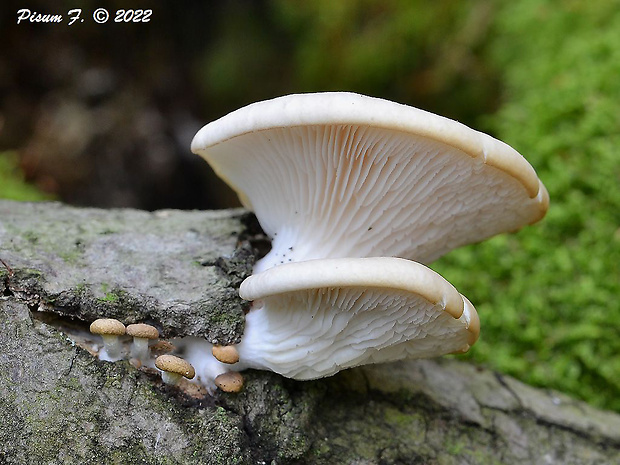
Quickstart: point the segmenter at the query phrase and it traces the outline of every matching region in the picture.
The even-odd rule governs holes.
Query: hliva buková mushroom
[[[247,278],[241,285],[240,296],[254,302],[247,316],[243,338],[237,346],[240,361],[228,368],[206,363],[204,340],[202,351],[198,340],[186,355],[196,365],[198,376],[204,381],[219,375],[212,370],[239,371],[249,368],[270,370],[290,378],[301,380],[314,379],[332,375],[343,369],[365,364],[393,361],[408,358],[432,357],[458,351],[466,351],[478,338],[479,322],[475,307],[442,277],[423,265],[404,259],[387,257],[308,260],[275,267]]]
[[[237,192],[243,205],[254,212],[264,230],[272,240],[272,250],[255,265],[255,273],[290,262],[321,258],[395,256],[428,263],[459,246],[479,241],[502,232],[510,232],[541,219],[548,208],[548,194],[530,164],[514,149],[502,142],[455,121],[411,107],[380,99],[344,92],[290,95],[249,105],[206,125],[193,137],[192,150],[207,160],[217,174]]]
[[[299,380],[327,376],[347,367],[368,363],[465,351],[477,340],[480,325],[474,307],[448,283],[423,265],[458,247],[503,232],[511,232],[541,219],[547,211],[549,199],[545,188],[526,159],[505,143],[453,121],[415,108],[357,94],[336,92],[330,93],[291,95],[249,105],[204,126],[192,140],[192,150],[207,160],[218,174],[236,190],[243,205],[254,212],[272,242],[272,250],[254,265],[254,275],[244,281],[239,295],[253,302],[246,318],[246,331],[238,347],[239,359],[232,369],[257,368],[268,369]],[[200,352],[200,378],[211,381],[223,367],[205,354],[205,341],[193,340],[186,345],[193,357]],[[388,274],[400,284],[393,286],[382,281]],[[393,258],[361,258],[381,256],[406,258],[420,263]],[[403,276],[393,276],[393,268]],[[332,281],[322,281],[321,273]]]

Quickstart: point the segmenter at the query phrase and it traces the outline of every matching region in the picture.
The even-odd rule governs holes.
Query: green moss
[[[386,407],[384,413],[384,417],[386,422],[400,428],[404,427],[412,423],[412,417],[409,413],[405,413],[401,408]]]
[[[75,293],[78,294],[83,294],[87,292],[89,292],[89,287],[85,284],[78,284],[74,289]]]
[[[73,250],[59,252],[58,255],[61,259],[67,263],[77,263],[80,258],[81,258],[82,254],[81,250],[75,249]]]
[[[43,193],[36,188],[25,181],[23,173],[19,170],[19,162],[17,153],[12,151],[0,152],[0,198],[24,201],[33,201],[48,200],[53,197]]]
[[[328,443],[326,442],[320,442],[316,448],[312,449],[311,454],[318,458],[329,455],[331,453],[331,449]]]
[[[22,235],[28,242],[32,244],[36,244],[37,243],[39,238],[37,233],[33,231],[26,231],[22,233]]]
[[[110,370],[104,381],[104,387],[109,388],[120,389],[122,386],[122,379],[123,373],[112,371]]]
[[[70,377],[66,379],[64,386],[69,389],[77,391],[81,390],[82,387],[80,381],[77,377]]]
[[[451,442],[453,441],[446,443],[446,450],[449,454],[453,455],[458,456],[462,454],[466,447],[466,444],[461,442]]]
[[[526,228],[514,235],[503,236],[455,251],[433,266],[473,302],[481,316],[482,336],[468,357],[533,384],[569,392],[598,406],[620,410],[620,351],[618,299],[620,292],[620,166],[620,78],[620,9],[617,2],[563,2],[524,0],[517,2],[504,2],[498,10],[488,60],[499,72],[505,85],[505,102],[494,116],[485,120],[488,129],[523,153],[535,168],[550,192],[551,204],[547,217],[540,223]]]
[[[116,288],[110,289],[110,285],[106,283],[102,283],[100,287],[101,291],[105,295],[102,297],[98,297],[96,301],[109,304],[114,304],[114,306],[120,306],[120,305],[133,300],[132,296],[125,291],[121,289]]]
[[[103,302],[107,302],[116,303],[120,301],[120,296],[112,292],[107,292],[105,296],[97,299],[98,301]]]

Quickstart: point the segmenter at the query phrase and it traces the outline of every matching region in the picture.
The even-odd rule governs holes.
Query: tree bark
[[[237,296],[238,285],[250,272],[254,258],[252,245],[261,237],[251,216],[242,210],[199,212],[78,209],[54,203],[35,204],[0,201],[0,336],[0,463],[14,464],[187,463],[224,464],[266,463],[285,464],[524,464],[620,464],[620,415],[601,411],[559,393],[535,389],[504,375],[452,359],[412,361],[351,369],[330,378],[309,382],[296,382],[268,372],[247,372],[242,393],[207,395],[186,383],[174,388],[163,384],[154,370],[134,367],[128,361],[104,362],[95,357],[85,342],[89,323],[99,317],[115,317],[126,323],[145,321],[155,324],[165,338],[191,334],[224,344],[237,342],[242,336],[245,303]]]

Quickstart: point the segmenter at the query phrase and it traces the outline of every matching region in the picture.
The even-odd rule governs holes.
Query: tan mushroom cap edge
[[[135,324],[131,324],[126,327],[126,334],[130,336],[135,337],[147,339],[157,339],[159,336],[159,331],[153,326],[147,324],[141,323],[137,323]]]
[[[91,323],[90,328],[90,332],[94,334],[105,335],[118,336],[126,334],[126,328],[124,324],[118,320],[110,318],[102,318],[98,319]]]
[[[484,164],[495,168],[518,180],[524,187],[529,197],[538,199],[539,212],[529,223],[535,223],[544,217],[549,205],[548,192],[527,160],[509,145],[486,134],[470,128],[459,122],[416,108],[382,99],[346,92],[327,92],[308,94],[294,94],[254,103],[234,111],[203,127],[195,136],[190,149],[209,161],[219,176],[235,189],[243,200],[246,196],[218,170],[217,163],[213,164],[208,154],[208,148],[245,134],[277,128],[322,125],[357,125],[389,129],[423,137],[457,149],[474,158],[480,158]]]
[[[149,347],[151,353],[157,356],[167,354],[165,353],[171,352],[177,348],[174,345],[168,341],[164,340],[160,340],[154,344]]]
[[[471,311],[469,312],[470,320],[468,324],[467,329],[469,333],[468,346],[463,352],[467,352],[468,349],[478,340],[480,333],[480,321],[479,316],[473,305],[466,297],[461,295],[465,305],[471,308]]]
[[[429,268],[417,262],[395,257],[372,257],[368,258],[343,258],[310,260],[285,264],[248,277],[242,282],[239,292],[241,298],[251,301],[275,295],[320,288],[345,288],[356,287],[409,292],[425,299],[435,305],[439,305],[455,319],[461,318],[467,305],[469,312],[469,321],[465,327],[470,334],[467,343],[471,346],[478,338],[480,330],[480,321],[474,306],[440,275]]]
[[[181,375],[189,379],[193,379],[195,376],[195,369],[189,362],[179,357],[167,354],[157,357],[155,363],[156,367],[161,370],[164,371]]]
[[[237,350],[234,346],[230,345],[226,346],[214,345],[212,348],[212,355],[219,361],[226,364],[233,364],[239,362],[239,354]]]
[[[240,373],[232,371],[220,374],[215,378],[214,382],[218,388],[225,392],[235,393],[240,392],[243,387],[244,382],[243,375]]]

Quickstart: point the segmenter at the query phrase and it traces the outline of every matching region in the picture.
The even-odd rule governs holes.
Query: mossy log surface
[[[350,369],[333,377],[311,382],[296,382],[265,372],[245,372],[245,389],[239,394],[194,395],[183,389],[163,385],[156,373],[134,368],[126,361],[102,362],[74,342],[62,329],[70,325],[85,328],[98,316],[113,316],[125,322],[150,321],[159,327],[165,337],[189,334],[228,344],[242,337],[244,304],[237,296],[237,286],[250,270],[253,259],[248,217],[244,211],[194,212],[77,209],[54,203],[29,204],[0,201],[0,323],[0,464],[92,464],[111,463],[179,464],[487,464],[620,464],[620,415],[595,409],[559,393],[535,389],[506,376],[452,359],[414,361]]]

